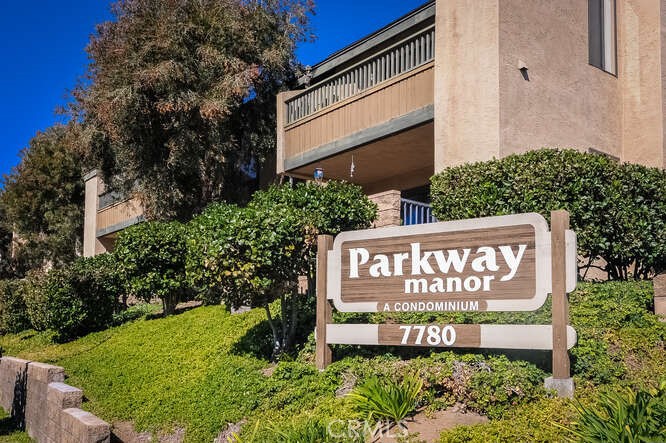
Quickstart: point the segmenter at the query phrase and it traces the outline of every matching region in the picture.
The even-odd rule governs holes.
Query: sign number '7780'
[[[424,336],[428,345],[437,346],[441,344],[445,346],[452,346],[456,340],[456,331],[450,324],[441,328],[436,325],[404,325],[399,327],[404,333],[401,342],[404,345],[409,344],[422,345]],[[415,330],[415,340],[412,342],[409,341],[412,330]]]

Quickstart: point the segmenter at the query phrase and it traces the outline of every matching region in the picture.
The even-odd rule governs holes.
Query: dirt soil
[[[430,443],[439,441],[440,434],[443,430],[450,429],[460,425],[470,425],[488,423],[488,418],[473,412],[466,412],[459,406],[457,405],[446,410],[437,411],[429,417],[422,411],[418,413],[411,419],[406,422],[407,427],[407,431],[412,439],[406,440],[412,442],[423,442]],[[397,443],[396,435],[400,430],[394,427],[388,435],[382,436],[370,441],[374,443]]]
[[[161,434],[157,436],[157,439],[153,439],[151,433],[147,432],[140,433],[136,432],[131,422],[117,422],[113,424],[111,442],[114,443],[181,443],[184,441],[185,431],[179,428],[175,430],[173,434]]]

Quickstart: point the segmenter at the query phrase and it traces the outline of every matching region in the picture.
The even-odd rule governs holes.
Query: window
[[[617,74],[616,47],[616,23],[615,0],[588,0],[588,21],[589,43],[589,63],[592,65],[612,74]]]

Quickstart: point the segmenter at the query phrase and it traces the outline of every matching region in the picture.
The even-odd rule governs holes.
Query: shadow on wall
[[[27,371],[20,371],[17,375],[14,387],[14,394],[10,414],[10,420],[15,429],[25,430],[25,412],[27,388]]]

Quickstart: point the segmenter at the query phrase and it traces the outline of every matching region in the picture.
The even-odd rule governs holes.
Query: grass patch
[[[569,424],[575,411],[569,402],[550,398],[541,386],[549,365],[549,353],[502,354],[491,352],[426,352],[411,348],[360,347],[348,346],[335,349],[336,361],[323,373],[312,366],[312,338],[293,361],[281,361],[269,376],[270,361],[261,356],[265,341],[271,343],[263,309],[232,316],[222,306],[200,307],[169,318],[140,319],[60,345],[52,344],[50,334],[29,332],[0,337],[5,354],[65,366],[69,383],[83,389],[89,401],[84,407],[107,421],[132,421],[138,429],[160,432],[183,426],[188,442],[210,441],[229,424],[247,420],[244,431],[250,434],[258,423],[258,441],[270,441],[276,426],[287,423],[298,429],[316,418],[321,424],[332,418],[345,420],[357,417],[343,394],[374,375],[400,380],[404,374],[417,373],[425,385],[417,401],[420,408],[439,409],[461,402],[493,419],[489,424],[462,428],[443,434],[443,441],[556,441],[564,432],[552,423]],[[648,312],[651,294],[649,283],[584,284],[571,298],[571,319],[579,334],[580,344],[571,351],[579,398],[592,398],[601,387],[654,385],[666,371],[666,326]],[[349,321],[404,321],[535,323],[548,323],[550,311],[547,306],[533,313],[508,313],[413,315],[390,319],[380,314],[337,317]]]
[[[16,430],[14,424],[11,419],[9,415],[0,408],[0,443],[29,443],[33,441],[28,437],[26,432]]]

